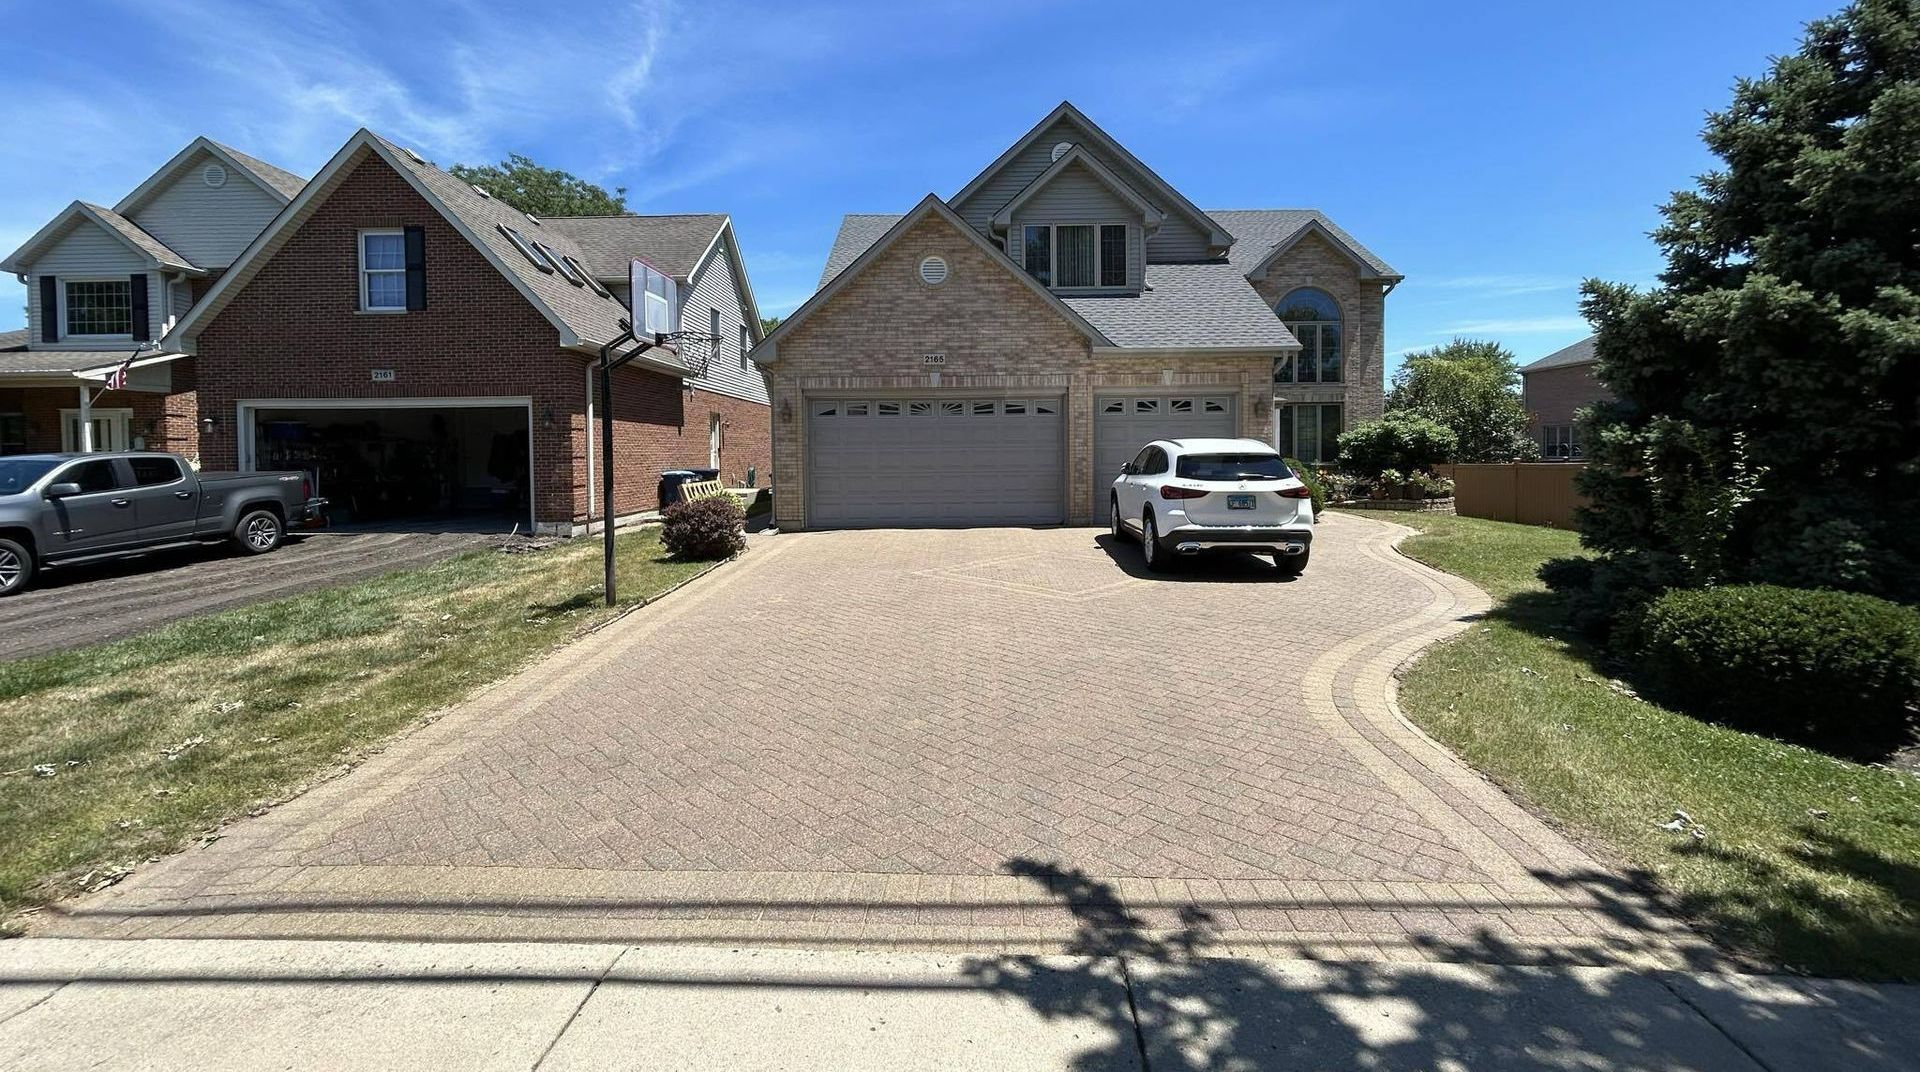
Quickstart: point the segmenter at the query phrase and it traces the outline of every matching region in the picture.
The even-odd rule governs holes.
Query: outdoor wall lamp
[[[792,422],[792,411],[788,400],[782,399],[779,408],[779,419],[783,424]]]
[[[200,426],[203,434],[212,434],[219,426],[219,418],[215,416],[206,416],[201,419]]]
[[[552,406],[546,406],[542,413],[541,420],[541,426],[544,431],[552,431],[556,426],[556,422],[554,412]]]

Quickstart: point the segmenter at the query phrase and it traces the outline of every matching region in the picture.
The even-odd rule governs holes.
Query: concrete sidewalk
[[[577,945],[44,939],[0,943],[0,1069],[266,1069],[799,1069],[1513,1069],[1888,1070],[1920,1067],[1920,987],[1883,987],[1766,977],[1448,964],[1079,957],[1039,958]]]

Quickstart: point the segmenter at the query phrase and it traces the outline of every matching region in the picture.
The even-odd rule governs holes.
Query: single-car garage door
[[[1102,396],[1095,397],[1093,517],[1105,521],[1112,484],[1120,469],[1148,442],[1158,439],[1236,437],[1236,424],[1231,395],[1201,396],[1183,395],[1154,397]]]
[[[812,527],[1019,525],[1061,523],[1064,509],[1064,429],[1060,399],[975,399],[953,394],[903,399],[811,400],[808,405],[808,523]]]

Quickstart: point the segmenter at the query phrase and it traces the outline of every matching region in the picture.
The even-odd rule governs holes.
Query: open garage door
[[[517,523],[531,529],[531,458],[530,407],[524,399],[463,399],[454,401],[396,400],[319,403],[295,400],[251,401],[241,403],[242,467],[255,470],[304,470],[313,476],[316,494],[327,497],[329,522],[336,527],[426,527],[452,529],[508,529]]]
[[[1158,439],[1199,438],[1230,438],[1237,435],[1233,399],[1226,395],[1183,395],[1151,397],[1137,396],[1099,396],[1095,397],[1093,517],[1103,520],[1107,517],[1112,484],[1120,469],[1149,442]]]
[[[952,526],[1058,524],[1064,513],[1064,428],[1061,399],[977,399],[954,393],[907,399],[815,400],[808,402],[808,524],[813,527]]]

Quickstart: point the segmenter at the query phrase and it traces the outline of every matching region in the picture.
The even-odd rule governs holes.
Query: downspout
[[[596,492],[596,482],[594,424],[596,395],[594,382],[595,368],[591,362],[584,367],[585,409],[585,458],[587,493],[586,517],[589,530],[594,515]]]

